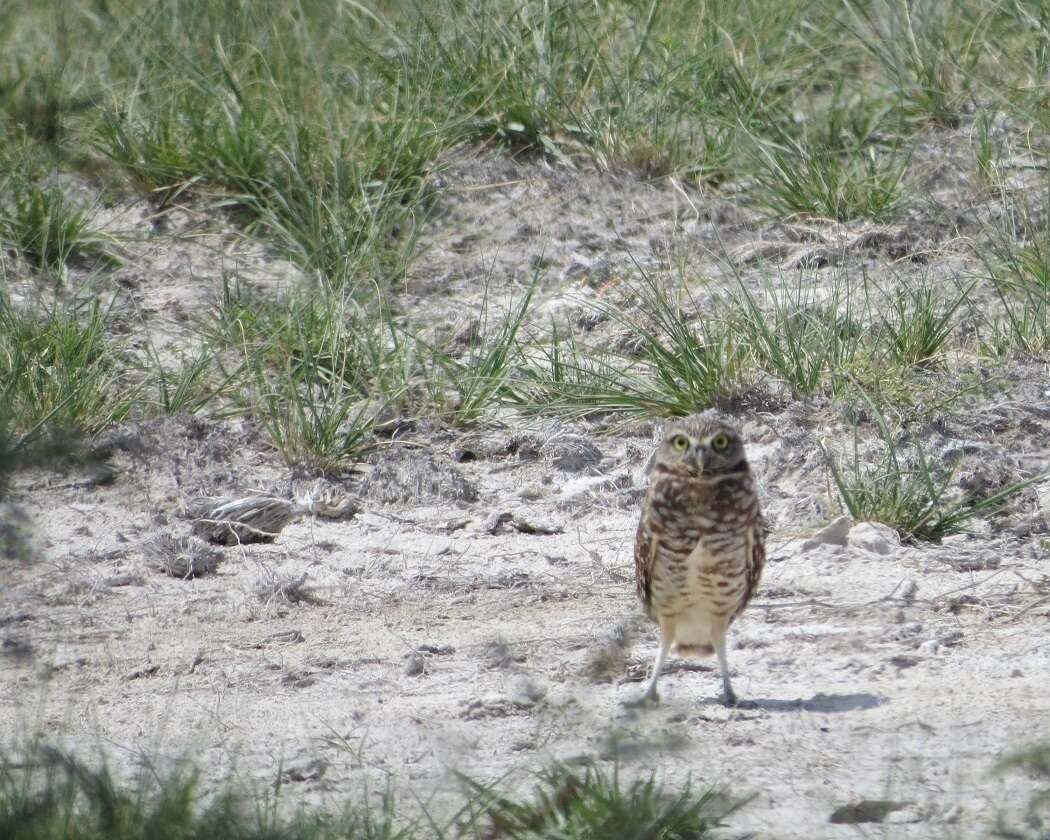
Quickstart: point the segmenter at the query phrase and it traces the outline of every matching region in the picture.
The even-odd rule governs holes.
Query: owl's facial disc
[[[723,430],[715,433],[704,439],[703,443],[704,465],[705,470],[731,471],[743,461],[743,455],[742,444],[737,434],[731,431]]]
[[[705,447],[698,441],[691,436],[680,431],[676,431],[670,434],[665,440],[665,445],[670,454],[665,460],[669,466],[674,465],[675,469],[691,475],[699,475],[703,469],[703,452]]]
[[[675,423],[666,432],[662,447],[654,457],[668,470],[684,478],[696,478],[702,475],[744,472],[748,470],[742,438],[734,426],[717,415],[705,413]]]

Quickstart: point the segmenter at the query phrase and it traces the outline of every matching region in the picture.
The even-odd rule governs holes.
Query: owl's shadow
[[[828,714],[863,710],[875,708],[885,703],[885,699],[869,693],[835,694],[818,693],[808,699],[799,698],[791,700],[748,698],[747,704],[749,708],[778,712],[803,711]]]

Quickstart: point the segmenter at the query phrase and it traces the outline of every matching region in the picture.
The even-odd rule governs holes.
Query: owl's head
[[[653,468],[691,478],[703,475],[747,472],[748,468],[742,437],[733,423],[726,417],[712,410],[669,423],[653,459]]]

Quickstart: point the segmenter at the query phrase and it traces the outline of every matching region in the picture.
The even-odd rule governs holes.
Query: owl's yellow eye
[[[730,446],[730,441],[727,435],[719,433],[711,441],[711,446],[714,451],[719,452],[725,451]]]
[[[687,437],[683,435],[677,435],[672,440],[672,445],[675,450],[680,451],[685,451],[689,445],[689,441]]]

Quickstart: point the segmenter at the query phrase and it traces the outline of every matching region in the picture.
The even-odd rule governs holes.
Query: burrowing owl
[[[673,644],[677,653],[689,655],[718,655],[726,705],[738,704],[731,685],[726,656],[726,631],[752,597],[765,563],[764,535],[758,499],[740,434],[729,420],[713,410],[670,424],[651,462],[650,482],[638,527],[635,548],[637,590],[649,617],[660,626],[660,645],[645,697],[657,700],[656,687],[661,668]]]

